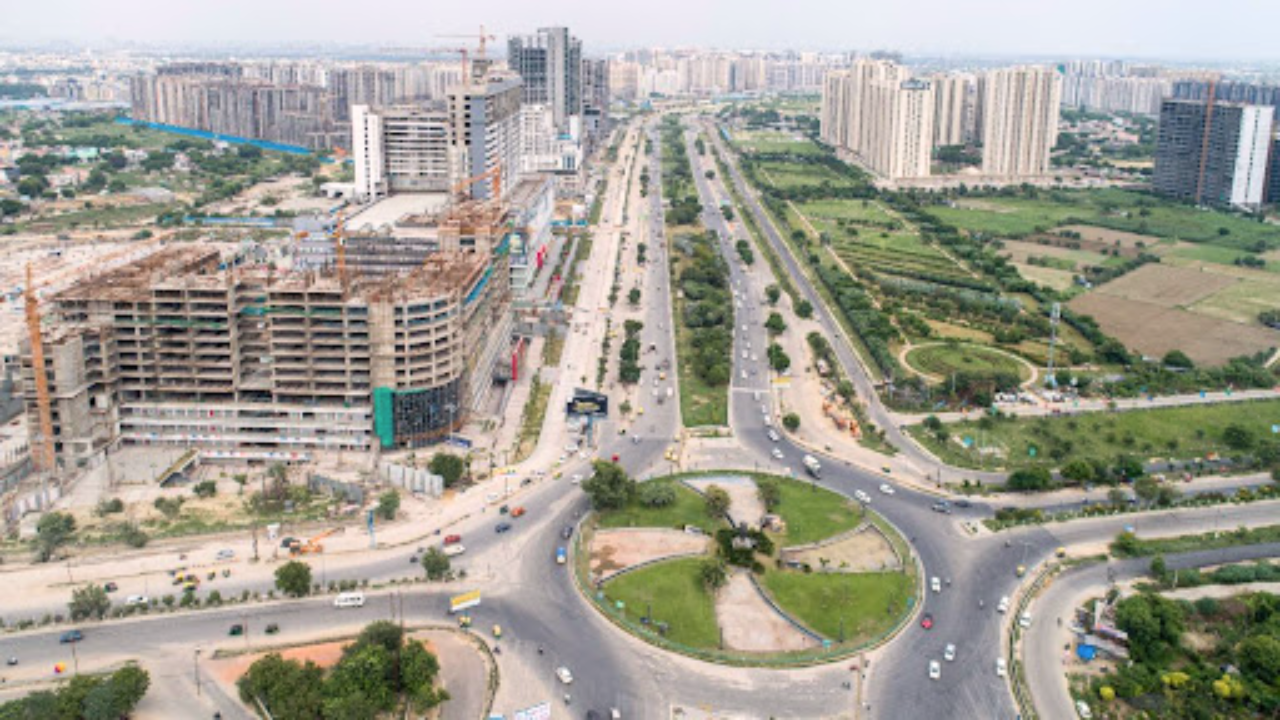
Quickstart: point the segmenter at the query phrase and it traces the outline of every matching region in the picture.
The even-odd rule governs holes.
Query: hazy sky
[[[452,42],[435,36],[446,33],[473,32],[481,22],[497,36],[555,24],[569,25],[592,52],[630,47],[692,45],[733,48],[898,49],[911,54],[1007,55],[1012,54],[1156,57],[1171,59],[1280,59],[1280,0],[456,0],[448,3],[440,0],[0,0],[0,42],[10,44],[27,40],[106,41],[172,45],[252,44],[262,46],[309,43],[442,45]]]

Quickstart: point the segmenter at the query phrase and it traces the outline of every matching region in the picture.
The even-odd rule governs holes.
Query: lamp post
[[[194,651],[193,658],[194,676],[197,696],[201,696],[201,682],[199,672],[199,657],[201,653],[201,649],[197,648]]]

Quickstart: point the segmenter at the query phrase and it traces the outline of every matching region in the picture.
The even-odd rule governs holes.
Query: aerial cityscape
[[[1179,0],[1055,4],[917,0],[897,4],[728,2],[591,7],[565,1],[434,7],[398,0],[351,4],[57,0],[0,10],[0,626],[0,720],[224,719],[661,720],[831,719],[1256,720],[1280,717],[1280,197],[1280,6],[1226,0],[1209,16]]]

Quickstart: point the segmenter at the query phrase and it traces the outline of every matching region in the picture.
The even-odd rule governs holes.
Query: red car
[[[444,545],[450,545],[460,543],[462,540],[462,536],[455,534],[446,536],[443,541]]]
[[[923,629],[928,630],[932,628],[934,624],[934,622],[931,614],[925,614],[921,621],[921,626]]]

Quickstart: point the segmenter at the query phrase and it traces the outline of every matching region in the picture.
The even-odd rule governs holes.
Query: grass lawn
[[[1216,453],[1226,455],[1234,452],[1223,443],[1223,428],[1235,423],[1251,430],[1256,438],[1270,437],[1272,424],[1280,423],[1280,399],[1110,413],[1105,412],[1032,419],[997,420],[987,429],[980,429],[975,421],[946,424],[946,429],[954,439],[943,445],[920,425],[910,426],[909,432],[948,463],[972,468],[980,466],[975,453],[962,447],[954,438],[970,437],[988,447],[1000,447],[1006,452],[1004,464],[1017,466],[1035,464],[1057,466],[1061,462],[1052,458],[1055,450],[1065,459],[1096,458],[1111,462],[1121,453],[1144,459],[1154,457],[1194,458]],[[1037,450],[1036,458],[1030,457],[1029,450],[1033,445]]]
[[[616,607],[617,600],[625,603],[624,611],[628,619],[638,623],[641,616],[650,611],[655,622],[667,622],[669,627],[666,637],[672,641],[696,648],[716,648],[719,643],[719,632],[713,599],[702,583],[699,571],[703,558],[688,558],[659,563],[623,575],[607,583],[604,589],[609,605]]]
[[[763,584],[778,604],[802,623],[825,637],[839,641],[843,629],[844,641],[858,643],[873,639],[888,631],[904,611],[911,593],[911,581],[908,575],[898,572],[846,574],[838,573],[805,573],[770,569],[763,577]]]
[[[1280,282],[1262,282],[1254,280],[1243,280],[1195,303],[1189,308],[1194,312],[1221,318],[1247,325],[1259,325],[1258,313],[1280,307]]]
[[[694,372],[694,333],[684,322],[685,299],[678,292],[679,284],[673,281],[671,288],[676,334],[676,362],[679,372],[678,388],[682,422],[687,427],[712,426],[726,426],[728,422],[728,403],[729,385],[711,386]],[[692,258],[681,252],[671,252],[671,278],[678,278],[686,265],[692,263]],[[668,226],[667,237],[676,237],[676,231]]]
[[[598,515],[599,527],[606,528],[652,527],[672,528],[694,525],[709,531],[724,525],[722,520],[713,520],[706,514],[704,500],[700,495],[674,480],[667,478],[658,478],[646,483],[669,484],[676,488],[676,502],[670,506],[658,508],[643,506],[634,501],[624,509],[601,511]]]
[[[771,131],[743,131],[732,133],[733,142],[743,150],[747,152],[776,154],[785,153],[800,155],[821,155],[824,151],[811,141],[802,138],[798,139],[796,135]]]
[[[853,186],[854,182],[823,165],[780,162],[761,162],[760,167],[762,175],[768,178],[774,186],[780,189],[795,187],[820,185],[824,183],[829,183],[835,187]]]
[[[830,491],[805,483],[782,479],[778,479],[782,500],[779,506],[774,510],[787,523],[787,531],[779,544],[787,546],[801,545],[825,539],[858,526],[862,519],[863,514],[858,504]]]
[[[945,379],[953,373],[963,372],[989,374],[1001,373],[1016,374],[1022,377],[1029,377],[1029,368],[1005,355],[977,345],[946,343],[915,348],[907,353],[906,358],[910,366],[924,373]]]
[[[860,222],[888,222],[893,219],[878,203],[872,200],[862,199],[860,200],[817,200],[797,204],[801,212],[811,219],[818,217],[834,219],[842,219]]]

